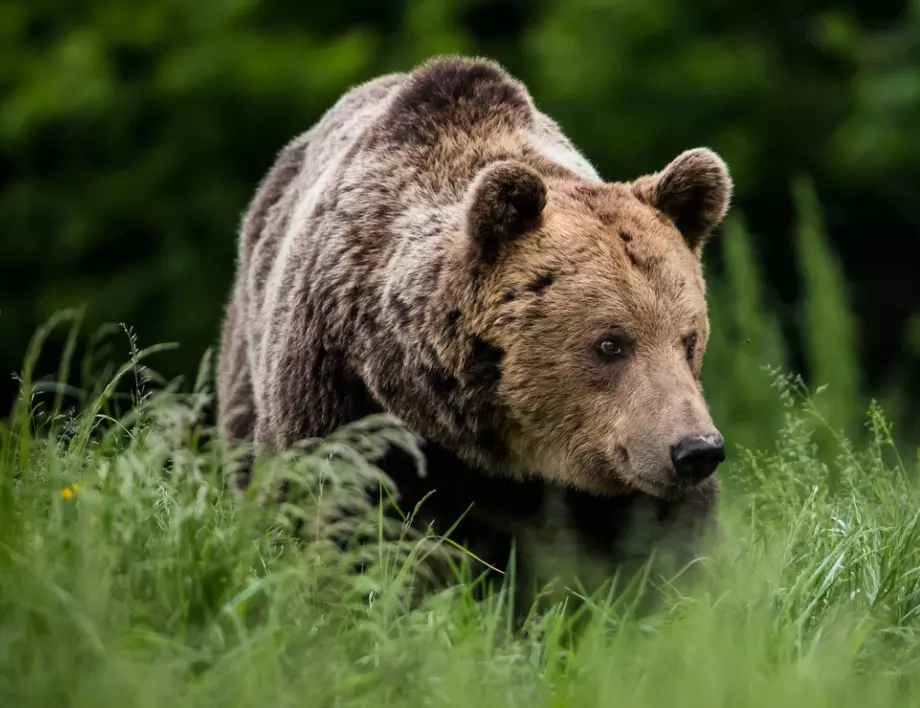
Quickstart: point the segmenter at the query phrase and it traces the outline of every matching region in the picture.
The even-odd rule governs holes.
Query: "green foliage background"
[[[730,464],[735,490],[719,509],[725,532],[687,572],[673,574],[654,564],[638,575],[600,576],[566,544],[547,544],[539,553],[554,576],[533,605],[498,582],[477,600],[481,564],[461,561],[458,583],[419,594],[427,563],[448,548],[440,538],[382,521],[372,493],[383,479],[373,463],[390,444],[418,452],[405,430],[378,416],[343,427],[310,451],[261,459],[252,486],[238,498],[223,484],[230,451],[202,440],[198,421],[209,396],[201,376],[191,392],[148,395],[136,377],[151,351],[132,351],[130,359],[79,415],[37,420],[26,396],[0,432],[0,704],[20,707],[125,705],[140,706],[554,706],[808,707],[914,706],[920,698],[920,511],[915,463],[902,461],[892,447],[888,422],[875,406],[868,410],[869,437],[861,447],[842,439],[830,464],[816,455],[821,424],[811,401],[780,382],[783,418],[775,452],[739,454]],[[138,404],[114,425],[103,424],[117,377],[133,378]],[[283,480],[299,503],[266,504]],[[344,549],[337,541],[343,534],[367,541]],[[295,540],[294,522],[306,521]]]
[[[516,0],[500,2],[481,0],[340,0],[334,3],[239,0],[79,0],[6,0],[0,7],[0,370],[18,370],[28,340],[38,324],[59,309],[86,303],[88,323],[127,322],[144,342],[177,341],[182,346],[151,363],[167,375],[190,374],[216,335],[232,273],[236,226],[257,182],[287,139],[308,127],[347,87],[381,73],[408,68],[438,52],[461,52],[491,55],[528,83],[540,107],[553,115],[608,179],[630,178],[659,168],[684,148],[705,144],[723,153],[738,186],[734,217],[708,255],[715,333],[704,375],[715,412],[733,440],[754,445],[770,442],[781,415],[762,366],[767,363],[802,371],[815,384],[827,385],[823,400],[835,426],[856,427],[868,395],[880,396],[898,420],[916,420],[920,353],[920,290],[915,275],[920,163],[920,2],[737,3],[726,0]],[[53,371],[59,352],[52,345],[39,372]],[[4,376],[2,396],[12,397],[14,383]]]

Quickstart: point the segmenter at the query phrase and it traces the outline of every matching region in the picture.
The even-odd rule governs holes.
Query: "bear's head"
[[[724,442],[711,417],[698,379],[710,329],[700,256],[715,227],[725,218],[733,184],[723,159],[707,148],[684,151],[661,171],[629,182],[594,183],[574,178],[547,176],[514,159],[484,167],[468,190],[464,236],[479,285],[478,307],[471,325],[501,353],[501,369],[495,394],[506,421],[507,464],[516,474],[534,474],[590,491],[611,495],[636,490],[664,498],[676,498],[691,489],[713,484],[712,474],[724,457]]]

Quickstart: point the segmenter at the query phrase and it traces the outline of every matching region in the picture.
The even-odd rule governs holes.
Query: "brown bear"
[[[421,516],[441,532],[463,517],[453,537],[493,567],[504,568],[512,548],[538,548],[563,533],[577,549],[614,564],[647,554],[666,536],[687,543],[713,512],[718,486],[712,474],[724,457],[723,440],[713,423],[698,380],[709,329],[700,253],[727,212],[733,186],[725,162],[708,148],[688,149],[659,172],[627,182],[606,182],[534,102],[526,87],[491,60],[443,56],[404,74],[385,75],[349,90],[312,128],[285,146],[258,189],[241,226],[236,277],[224,324],[219,364],[219,424],[229,438],[276,451],[304,438],[318,438],[372,413],[392,413],[424,440],[427,476],[396,453],[381,464],[395,483],[404,508],[426,497]],[[518,574],[527,577],[525,556],[517,556]]]

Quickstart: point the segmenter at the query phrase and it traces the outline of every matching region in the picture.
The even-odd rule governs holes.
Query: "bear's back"
[[[543,172],[599,180],[595,171],[550,118],[536,109],[526,87],[490,60],[449,57],[430,61],[409,73],[384,75],[348,90],[311,128],[286,145],[263,180],[245,216],[239,240],[237,281],[228,311],[223,343],[222,390],[240,389],[239,396],[221,392],[224,399],[252,399],[247,425],[259,440],[322,435],[368,406],[337,412],[339,392],[317,390],[340,385],[332,380],[348,371],[362,379],[372,376],[362,352],[387,352],[390,365],[366,391],[353,392],[351,399],[369,401],[375,386],[389,386],[389,379],[418,380],[418,368],[440,367],[430,345],[438,331],[406,333],[431,320],[432,299],[439,310],[449,300],[435,292],[450,240],[462,222],[464,195],[475,175],[489,163],[510,157],[532,163]],[[311,420],[301,420],[312,403]]]

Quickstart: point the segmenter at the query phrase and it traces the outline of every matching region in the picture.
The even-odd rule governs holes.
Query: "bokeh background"
[[[627,179],[658,169],[683,149],[708,144],[726,157],[737,185],[732,217],[706,255],[715,331],[703,374],[706,390],[726,438],[746,445],[771,446],[784,410],[764,365],[801,373],[812,387],[825,386],[818,399],[832,424],[858,436],[870,398],[879,399],[905,439],[916,441],[920,411],[920,0],[732,0],[340,0],[308,3],[301,0],[4,0],[0,7],[0,401],[7,410],[30,336],[45,319],[62,308],[86,306],[82,345],[107,321],[132,326],[141,346],[171,340],[181,346],[149,361],[163,376],[194,376],[203,355],[216,341],[233,268],[237,225],[258,181],[286,140],[309,127],[348,87],[381,73],[406,69],[439,52],[477,53],[495,58],[527,83],[541,108],[551,114],[608,179]],[[52,335],[37,373],[54,374],[67,329]],[[128,338],[117,328],[98,339],[119,364],[128,356]],[[72,375],[75,387],[102,371],[102,357]]]

